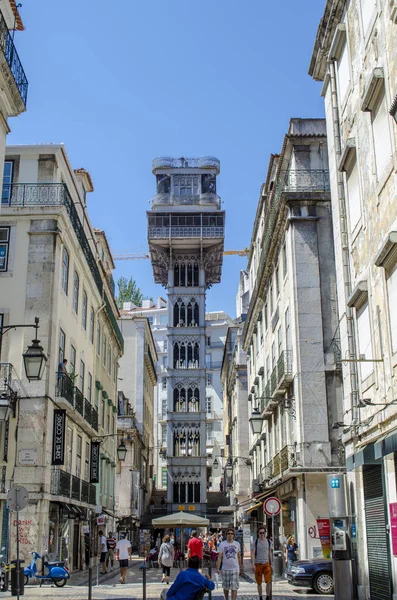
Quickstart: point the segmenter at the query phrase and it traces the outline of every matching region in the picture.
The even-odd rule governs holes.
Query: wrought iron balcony
[[[71,491],[71,474],[61,469],[57,469],[52,472],[51,489],[51,494],[59,496],[63,496],[69,498]]]
[[[57,376],[58,377],[56,389],[56,396],[65,398],[73,407],[74,405],[74,385],[72,380],[67,373],[58,373]]]
[[[96,408],[90,404],[90,402],[86,399],[78,388],[74,386],[72,378],[66,373],[57,373],[57,381],[55,393],[56,397],[63,398],[84,418],[87,423],[97,431],[98,431],[98,413]]]
[[[271,394],[270,393],[271,397],[274,393],[276,389],[277,385],[277,367],[276,365],[273,369],[270,380],[271,384],[270,388]]]
[[[124,343],[122,335],[120,330],[110,302],[107,295],[104,290],[104,284],[97,263],[75,205],[69,194],[66,184],[60,183],[39,183],[35,184],[21,183],[3,185],[1,203],[2,207],[6,206],[23,208],[27,207],[64,206],[68,214],[72,226],[74,230],[91,274],[99,291],[105,302],[107,315],[112,325],[115,334],[119,341],[122,348]]]
[[[83,480],[81,482],[81,501],[88,503],[89,503],[90,497],[90,485],[87,481]]]
[[[292,351],[288,350],[283,350],[280,355],[277,362],[277,389],[283,388],[291,382],[293,378],[292,363]]]
[[[330,191],[329,170],[290,170],[281,173],[281,177],[285,176],[284,183],[284,191],[291,192],[326,192]]]
[[[66,498],[70,498],[74,500],[86,502],[92,505],[96,505],[96,490],[95,486],[61,469],[56,469],[52,471],[51,484],[51,494],[57,496],[62,496]]]
[[[75,390],[75,408],[83,417],[84,415],[84,397],[81,391],[76,387]]]
[[[93,484],[88,484],[90,485],[89,494],[89,503],[93,505],[96,505],[96,486]]]
[[[72,499],[76,500],[80,500],[81,492],[81,480],[77,477],[73,475],[71,477],[71,495]]]
[[[273,479],[281,476],[291,468],[295,467],[296,463],[294,450],[294,446],[285,445],[282,449],[272,460],[268,463],[267,468],[269,468],[269,479]]]
[[[1,11],[0,12],[0,47],[20,95],[22,101],[25,107],[27,102],[28,85],[28,81],[23,68],[14,44],[14,42]]]
[[[11,386],[13,365],[10,363],[0,363],[0,394],[5,392],[5,393],[9,392]]]

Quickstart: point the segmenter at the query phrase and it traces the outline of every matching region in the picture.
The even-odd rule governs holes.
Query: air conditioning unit
[[[253,479],[252,482],[252,491],[255,493],[260,491],[260,487],[258,479]]]

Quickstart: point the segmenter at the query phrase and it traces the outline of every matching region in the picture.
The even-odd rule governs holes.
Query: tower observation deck
[[[225,214],[221,209],[221,201],[216,192],[218,175],[220,171],[220,161],[213,157],[191,158],[160,157],[153,160],[152,170],[156,178],[156,193],[152,199],[152,209],[147,212],[149,246],[155,281],[165,286],[168,293],[168,361],[166,373],[167,379],[167,413],[166,417],[167,433],[167,512],[176,511],[182,507],[202,515],[206,512],[207,486],[206,419],[205,308],[206,290],[221,279],[224,238]]]

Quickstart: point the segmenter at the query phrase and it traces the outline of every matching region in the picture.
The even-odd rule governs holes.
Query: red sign
[[[320,538],[323,555],[324,558],[331,558],[331,550],[330,527],[330,519],[317,519],[317,524],[319,536]]]
[[[393,555],[397,557],[397,503],[391,503],[389,504],[390,516],[390,523],[391,529],[392,545]]]
[[[281,510],[281,504],[278,498],[274,497],[268,497],[264,502],[264,509],[267,514],[271,516],[278,515]]]

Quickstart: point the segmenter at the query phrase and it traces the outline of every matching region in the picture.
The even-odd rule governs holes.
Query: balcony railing
[[[269,474],[269,480],[280,476],[291,468],[296,466],[295,454],[294,450],[294,446],[285,445],[281,450],[272,460],[267,466]]]
[[[90,404],[90,402],[85,398],[80,390],[76,387],[75,387],[71,378],[67,373],[57,373],[56,396],[66,399],[69,403],[85,420],[89,424],[98,432],[98,413],[96,408]]]
[[[104,299],[106,306],[106,311],[112,325],[115,334],[118,339],[121,346],[123,349],[123,338],[109,300],[104,290],[103,280],[83,226],[77,211],[76,207],[69,194],[66,184],[60,183],[42,183],[38,184],[20,183],[3,185],[1,206],[29,207],[34,206],[63,206],[65,207],[92,276],[101,295]]]
[[[96,490],[95,486],[61,469],[52,470],[51,487],[51,495],[62,496],[66,498],[70,498],[74,500],[86,502],[93,505],[96,505]]]
[[[24,105],[26,108],[28,88],[28,81],[17,52],[13,40],[2,13],[0,11],[0,46],[10,70]]]
[[[285,173],[284,190],[290,192],[330,191],[329,170],[290,170]]]
[[[0,393],[4,392],[7,393],[9,392],[11,386],[13,365],[10,363],[0,363]]]
[[[280,387],[286,383],[291,382],[293,376],[292,365],[292,351],[286,350],[281,352],[277,362],[277,386]]]
[[[160,168],[207,168],[215,168],[219,172],[220,168],[220,164],[219,160],[215,157],[208,156],[199,158],[184,158],[186,157],[179,158],[169,157],[167,156],[158,157],[152,160],[152,169],[153,171]]]
[[[277,367],[276,365],[273,369],[271,376],[270,382],[271,382],[270,388],[272,396],[275,391],[277,386]]]
[[[224,237],[224,227],[180,227],[176,226],[174,227],[148,227],[148,235],[149,239],[166,239],[170,237],[179,238],[220,238]]]

